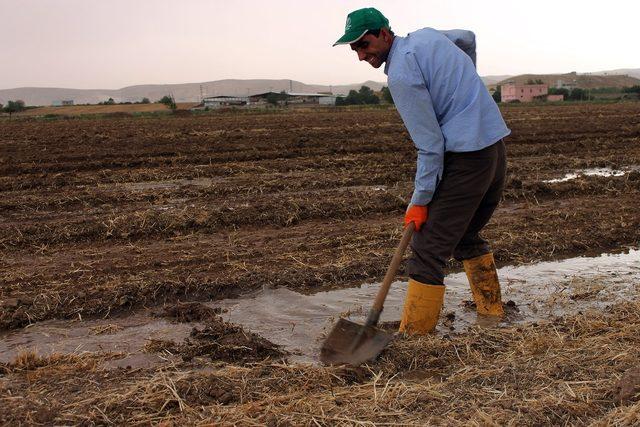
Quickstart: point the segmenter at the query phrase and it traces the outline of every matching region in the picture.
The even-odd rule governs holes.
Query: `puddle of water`
[[[499,270],[504,301],[513,300],[520,311],[498,325],[537,321],[591,309],[598,309],[612,303],[628,299],[637,299],[640,288],[640,250],[631,250],[628,254],[605,255],[594,258],[579,258],[515,267],[506,267]],[[303,295],[284,288],[266,289],[252,296],[206,303],[211,307],[227,309],[222,318],[260,335],[294,354],[293,361],[316,364],[320,345],[339,317],[345,317],[363,324],[367,312],[379,288],[379,284],[366,284],[360,287]],[[180,343],[189,335],[193,327],[203,327],[201,323],[176,323],[154,316],[147,310],[121,318],[103,319],[84,321],[44,321],[23,329],[0,334],[0,362],[11,362],[22,350],[35,350],[38,354],[94,352],[119,352],[124,354],[124,358],[107,362],[107,366],[149,367],[167,360],[168,355],[146,354],[143,347],[152,339],[172,340]],[[437,330],[441,333],[462,332],[471,325],[482,324],[473,310],[465,307],[464,302],[472,299],[464,272],[447,276],[444,314],[449,314],[445,323],[442,318]],[[380,322],[399,321],[403,303],[406,283],[396,281],[392,285]]]
[[[606,167],[607,168],[594,168],[584,169],[578,170],[574,172],[565,174],[563,177],[554,179],[546,180],[541,181],[547,183],[557,183],[566,182],[571,180],[576,179],[581,176],[591,176],[614,177],[623,176],[631,170],[622,170],[614,169]]]
[[[31,350],[40,355],[48,355],[54,353],[69,353],[94,352],[123,353],[123,358],[107,362],[106,365],[115,367],[120,366],[142,367],[162,363],[166,358],[144,352],[144,346],[152,339],[181,341],[188,337],[193,327],[202,325],[194,323],[175,323],[154,317],[149,311],[120,318],[90,320],[86,321],[63,321],[55,320],[39,322],[21,330],[0,334],[0,362],[11,362],[21,351]]]
[[[499,325],[536,321],[595,308],[601,308],[614,302],[637,297],[640,286],[640,251],[632,250],[628,254],[606,255],[594,258],[576,258],[558,262],[546,262],[532,265],[502,268],[499,272],[501,280],[504,302],[515,301],[519,311]],[[251,297],[218,301],[209,305],[228,310],[222,316],[226,320],[240,325],[283,347],[295,355],[293,359],[299,362],[315,362],[322,341],[340,316],[363,324],[368,310],[379,288],[379,284],[366,284],[360,287],[319,293],[310,296],[300,294],[284,288],[266,289]],[[474,324],[496,326],[495,322],[479,319],[474,310],[466,307],[464,302],[472,300],[465,273],[448,275],[445,281],[447,287],[443,314],[449,314],[447,321],[442,318],[438,328],[439,333],[461,332]],[[401,315],[406,283],[394,282],[386,300],[381,322],[398,321]]]

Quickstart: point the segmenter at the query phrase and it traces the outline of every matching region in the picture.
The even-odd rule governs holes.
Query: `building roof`
[[[287,95],[292,96],[301,96],[320,97],[331,97],[336,95],[331,94],[311,93],[287,93]]]
[[[202,98],[205,100],[220,99],[245,99],[249,97],[243,96],[230,96],[222,95],[220,96],[211,96]]]
[[[521,87],[528,86],[526,87],[539,86],[548,86],[548,84],[544,83],[538,83],[532,84],[524,83],[509,82],[501,84],[501,86],[505,86],[510,85]]]
[[[287,96],[298,97],[304,97],[302,96],[311,97],[331,97],[336,96],[331,94],[311,93],[283,92],[277,92],[272,91],[268,92],[249,95],[252,97],[261,97],[266,96],[270,94],[274,94],[278,95],[283,94]]]

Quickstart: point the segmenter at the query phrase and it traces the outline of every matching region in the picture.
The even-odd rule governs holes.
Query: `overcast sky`
[[[342,84],[385,79],[382,69],[375,70],[365,63],[358,63],[355,54],[346,46],[330,47],[342,35],[347,12],[363,7],[375,6],[386,15],[398,36],[426,26],[441,29],[463,28],[475,31],[478,45],[478,70],[481,75],[536,73],[585,72],[621,68],[639,68],[638,29],[640,0],[609,0],[605,2],[554,0],[521,1],[485,0],[433,1],[429,0],[383,1],[335,0],[331,1],[289,0],[0,0],[0,22],[3,36],[0,45],[0,89],[28,86],[114,89],[137,84],[188,83],[232,78],[245,79],[292,79],[311,84]]]

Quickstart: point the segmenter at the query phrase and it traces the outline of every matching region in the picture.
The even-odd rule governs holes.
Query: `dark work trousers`
[[[505,143],[501,140],[496,143],[479,151],[455,153],[451,152],[445,153],[443,174],[432,199],[428,206],[428,218],[419,231],[414,234],[411,245],[413,250],[413,255],[407,266],[409,277],[422,283],[434,285],[443,285],[444,269],[451,256],[458,260],[470,259],[491,252],[489,244],[478,234],[489,221],[500,200],[504,186],[506,171]]]

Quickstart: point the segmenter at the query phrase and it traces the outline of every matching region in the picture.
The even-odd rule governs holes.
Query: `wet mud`
[[[51,318],[101,317],[182,300],[207,300],[233,297],[271,285],[305,293],[356,285],[381,278],[400,233],[400,221],[411,193],[416,153],[395,110],[333,111],[259,115],[216,114],[198,117],[4,121],[0,133],[0,193],[0,329],[15,328]],[[640,172],[633,170],[640,162],[640,108],[637,103],[552,106],[524,106],[503,109],[512,133],[507,140],[509,168],[504,198],[485,234],[492,243],[499,266],[609,252],[640,242],[640,215],[636,207],[640,191]],[[547,182],[581,170],[627,171],[620,176],[583,176],[560,182]]]
[[[222,313],[223,309],[219,308],[214,309],[198,302],[179,302],[177,303],[166,306],[160,311],[156,313],[156,316],[169,318],[179,322],[205,322],[217,320],[217,315]]]
[[[244,297],[204,303],[188,302],[169,305],[160,310],[106,321],[69,322],[59,321],[41,322],[24,330],[3,334],[0,346],[0,362],[9,362],[26,350],[44,356],[59,353],[103,352],[123,354],[118,360],[107,362],[108,366],[140,366],[178,358],[187,361],[200,356],[216,361],[243,363],[286,358],[293,362],[318,364],[320,346],[338,319],[343,317],[362,325],[379,287],[375,282],[356,287],[305,295],[285,288],[265,289]],[[446,276],[445,303],[436,333],[441,336],[464,333],[474,327],[493,328],[553,321],[557,318],[578,313],[603,310],[617,303],[637,300],[640,296],[640,250],[631,250],[626,253],[567,259],[559,262],[547,262],[499,269],[498,273],[501,283],[506,316],[502,320],[477,315],[465,274],[459,273]],[[395,333],[398,327],[404,299],[406,282],[394,282],[391,287],[380,321],[381,327]],[[162,355],[165,359],[157,358],[154,354]]]
[[[218,318],[216,321],[210,322],[202,329],[194,328],[186,342],[177,347],[177,353],[186,361],[191,361],[194,357],[203,356],[213,361],[233,362],[239,364],[262,361],[270,359],[277,360],[284,359],[285,353],[281,351],[279,347],[256,333],[247,331],[241,327],[227,323]]]

